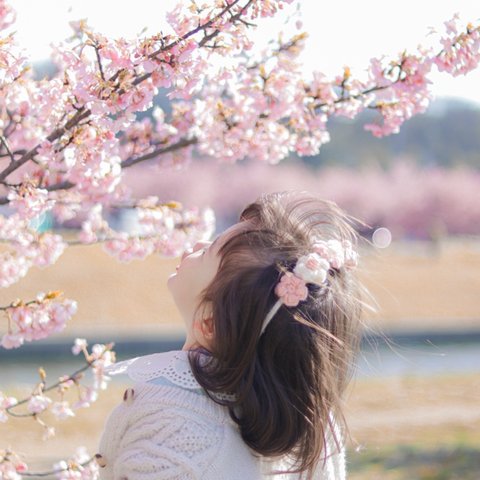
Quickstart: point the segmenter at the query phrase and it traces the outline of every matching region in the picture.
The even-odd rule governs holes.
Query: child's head
[[[342,423],[341,400],[360,335],[360,288],[353,269],[343,262],[330,261],[324,281],[300,282],[300,299],[295,307],[284,297],[280,302],[278,284],[286,272],[298,271],[299,260],[314,251],[314,245],[333,240],[333,244],[356,247],[356,238],[351,219],[333,203],[321,200],[304,192],[266,194],[244,209],[237,224],[218,237],[208,254],[212,255],[207,276],[195,288],[205,287],[200,293],[197,314],[211,318],[212,335],[209,349],[214,360],[205,367],[193,351],[191,358],[193,370],[200,384],[210,391],[226,391],[236,394],[237,401],[229,404],[245,441],[254,450],[265,455],[275,455],[295,451],[300,470],[312,466],[322,452],[324,439],[331,427],[331,414]],[[272,318],[262,333],[267,316]]]

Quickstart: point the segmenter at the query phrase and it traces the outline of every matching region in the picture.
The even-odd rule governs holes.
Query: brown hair
[[[342,397],[350,376],[360,337],[360,286],[352,270],[330,268],[325,287],[308,283],[309,297],[296,307],[281,306],[261,336],[261,326],[268,312],[277,300],[274,289],[284,271],[292,271],[299,257],[311,251],[313,239],[349,240],[356,246],[355,221],[332,203],[303,192],[284,192],[264,195],[244,209],[239,218],[247,227],[223,243],[219,251],[220,263],[216,276],[203,293],[201,306],[210,305],[213,316],[215,338],[210,362],[202,362],[196,350],[191,352],[190,361],[195,377],[214,401],[228,406],[232,419],[237,423],[244,442],[256,452],[267,457],[288,454],[295,460],[293,473],[306,472],[310,477],[325,451],[326,438],[332,434],[338,449],[341,442],[332,419],[345,431],[346,426],[342,408]],[[236,394],[235,400],[221,400],[210,392],[227,392]]]

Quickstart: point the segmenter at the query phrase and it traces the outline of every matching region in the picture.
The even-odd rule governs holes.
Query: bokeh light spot
[[[389,229],[384,227],[380,227],[375,230],[372,236],[372,240],[375,246],[379,248],[387,248],[391,243],[392,239],[392,235]]]

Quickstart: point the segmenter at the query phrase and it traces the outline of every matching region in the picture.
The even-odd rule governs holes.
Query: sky
[[[270,38],[275,38],[280,30],[285,30],[284,22],[288,17],[293,18],[292,26],[297,19],[303,22],[302,30],[309,34],[303,58],[306,71],[318,70],[330,76],[342,73],[344,66],[349,66],[353,74],[361,77],[371,58],[383,55],[394,56],[405,48],[413,50],[418,44],[427,45],[435,38],[428,35],[431,26],[442,33],[444,23],[457,11],[464,22],[480,23],[480,0],[407,0],[397,1],[375,0],[344,0],[340,2],[316,0],[302,0],[300,13],[290,5],[274,19],[260,19],[254,35],[258,45]],[[175,0],[10,0],[10,4],[17,10],[16,39],[34,62],[49,57],[51,42],[60,42],[72,33],[68,21],[87,17],[89,25],[106,36],[132,38],[146,28],[145,34],[152,34],[165,29],[164,13],[175,5]],[[435,96],[446,96],[464,99],[480,107],[480,68],[465,76],[453,77],[447,74],[436,72],[432,75],[432,90]]]

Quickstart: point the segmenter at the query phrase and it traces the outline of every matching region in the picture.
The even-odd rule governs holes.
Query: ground
[[[476,375],[460,375],[456,376],[444,376],[358,380],[353,382],[349,392],[346,408],[351,437],[348,443],[348,458],[349,480],[435,480],[448,479],[477,480],[480,476],[480,405],[477,398],[480,387],[480,377]],[[57,423],[50,414],[42,417],[45,422],[55,426],[58,435],[45,442],[40,441],[43,430],[40,425],[33,425],[30,419],[11,419],[5,424],[0,425],[2,444],[6,438],[13,449],[22,452],[31,460],[38,460],[33,466],[37,472],[40,468],[49,468],[56,459],[70,456],[77,445],[85,445],[91,454],[96,453],[104,422],[108,414],[117,404],[122,402],[123,393],[127,385],[114,384],[101,394],[98,400],[90,409],[77,410],[77,416]],[[29,425],[30,434],[26,435],[25,425]],[[452,476],[445,476],[445,472],[450,472]],[[41,458],[48,460],[42,463]]]

